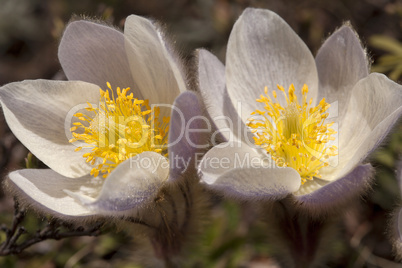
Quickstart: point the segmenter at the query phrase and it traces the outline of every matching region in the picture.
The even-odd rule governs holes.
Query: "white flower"
[[[402,113],[402,87],[381,74],[375,73],[369,74],[369,62],[356,34],[348,25],[342,26],[324,42],[315,59],[307,47],[284,20],[271,11],[258,9],[246,9],[234,25],[228,43],[225,68],[217,58],[205,50],[200,50],[198,55],[199,87],[208,112],[219,131],[218,137],[229,143],[213,147],[204,157],[199,167],[202,180],[212,188],[232,197],[243,199],[278,199],[292,193],[295,199],[312,210],[327,208],[335,204],[346,201],[368,189],[373,167],[362,162],[383,140]],[[255,147],[253,139],[243,134],[248,125],[257,132]],[[265,115],[265,120],[249,122],[252,113]],[[210,162],[215,158],[226,161],[231,164],[213,166]],[[277,90],[277,85],[290,88],[289,94]],[[332,121],[337,124],[330,127]],[[314,127],[306,130],[309,125]],[[317,145],[319,140],[323,145]]]
[[[77,219],[86,219],[102,215],[131,215],[153,201],[164,183],[176,180],[185,168],[177,165],[169,165],[169,160],[160,150],[146,150],[141,147],[136,155],[125,150],[116,153],[110,148],[119,146],[119,142],[130,142],[127,129],[132,132],[136,130],[136,126],[124,125],[122,132],[116,127],[116,135],[126,132],[126,139],[121,136],[114,141],[108,140],[105,147],[100,145],[105,131],[111,131],[112,123],[118,125],[114,118],[114,107],[128,105],[144,105],[141,100],[148,99],[150,104],[172,104],[177,96],[175,106],[178,110],[173,113],[169,124],[176,129],[169,133],[169,140],[175,141],[180,134],[182,123],[199,112],[197,98],[192,92],[187,92],[183,75],[177,59],[162,38],[161,34],[149,20],[133,15],[126,19],[124,34],[113,28],[83,20],[70,23],[64,34],[59,47],[59,58],[64,71],[70,81],[57,81],[39,80],[11,83],[0,88],[0,98],[5,117],[10,128],[20,141],[38,158],[51,169],[24,169],[9,173],[9,182],[15,193],[29,205],[62,218]],[[81,116],[74,111],[77,119],[72,130],[77,132],[72,141],[66,136],[72,126],[66,118],[71,115],[71,108],[98,102],[106,107],[97,111],[89,106]],[[188,160],[193,154],[192,148],[182,140],[168,148],[168,158],[178,156]],[[100,88],[105,89],[107,81],[115,87],[132,88],[129,92],[108,91],[116,99],[109,101],[105,94],[101,99]],[[94,122],[101,119],[102,112],[112,116],[105,129],[93,128]],[[92,142],[89,147],[76,152],[76,147],[71,142],[76,140]],[[133,115],[131,110],[130,114],[144,126],[148,124],[140,120],[147,118],[146,114]],[[92,140],[80,134],[85,125],[85,131],[92,129]],[[167,136],[156,138],[167,144]],[[105,171],[108,178],[103,178],[97,173]],[[161,109],[161,117],[168,114]],[[127,98],[125,104],[121,104],[123,98]],[[103,162],[105,169],[98,165]],[[113,163],[119,164],[114,169]],[[185,112],[183,117],[179,110]],[[120,96],[120,104],[116,97]],[[98,141],[94,136],[99,135]]]

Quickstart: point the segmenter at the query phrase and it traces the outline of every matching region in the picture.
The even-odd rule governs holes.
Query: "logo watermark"
[[[173,116],[174,124],[170,124],[170,136],[167,143],[162,146],[168,153],[169,163],[159,162],[152,158],[130,158],[130,167],[151,169],[160,165],[170,165],[170,167],[179,167],[183,170],[187,170],[191,164],[202,165],[211,169],[227,169],[248,167],[255,168],[265,167],[269,168],[280,167],[280,159],[275,163],[267,153],[256,153],[256,155],[240,153],[235,153],[229,156],[216,156],[212,157],[206,156],[200,159],[204,154],[199,153],[200,148],[205,151],[217,145],[221,148],[246,146],[260,152],[265,150],[255,144],[254,139],[255,135],[242,119],[242,103],[238,101],[236,109],[238,116],[228,116],[222,115],[212,118],[202,115],[187,118],[185,112],[171,104],[154,104],[150,110],[154,111],[158,108],[170,109]],[[89,122],[82,122],[74,115],[79,112],[93,119],[91,123],[100,133],[97,145],[98,147],[114,145],[119,152],[124,151],[125,145],[132,149],[141,148],[146,142],[157,148],[162,145],[154,143],[153,133],[148,132],[156,127],[152,121],[151,127],[147,127],[144,118],[133,116],[128,117],[120,116],[110,117],[87,110],[88,104],[80,104],[71,108],[66,116],[64,125],[66,138],[70,141],[73,137],[71,130],[73,123],[80,122],[85,125]],[[335,130],[334,139],[327,144],[338,146],[338,124],[336,120],[338,116],[338,103],[334,102],[328,110],[329,115],[325,121],[334,122],[331,127]],[[118,137],[124,137],[124,132],[128,124],[135,125],[138,133],[138,139],[134,142],[122,144],[118,144]],[[181,147],[186,151],[193,150],[194,154],[190,158],[174,153],[179,150],[168,151],[175,146]],[[302,143],[307,152],[313,156],[319,156],[322,152],[314,150],[309,144]],[[338,156],[332,156],[324,161],[331,166],[336,166],[338,162]],[[77,147],[88,145],[79,140],[71,143]],[[306,128],[310,127],[308,119],[302,127]],[[279,124],[283,117],[279,117],[273,125]],[[223,143],[221,137],[223,132],[227,140]],[[101,106],[96,104],[90,104],[95,108]],[[215,125],[221,125],[220,129],[216,129]],[[300,133],[308,133],[302,129]],[[115,131],[108,131],[111,127]],[[148,116],[154,116],[151,112]],[[252,118],[248,116],[243,118]],[[152,139],[148,140],[151,135]]]

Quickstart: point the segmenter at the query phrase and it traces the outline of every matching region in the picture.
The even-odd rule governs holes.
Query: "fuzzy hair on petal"
[[[129,64],[133,78],[137,85],[143,97],[149,100],[151,104],[172,104],[175,98],[182,92],[186,91],[186,87],[183,75],[172,59],[172,55],[167,51],[166,47],[162,41],[160,32],[156,28],[152,22],[147,19],[138,16],[132,15],[126,18],[124,33],[126,54],[128,58]],[[168,116],[165,109],[161,109],[161,115]]]
[[[374,177],[374,168],[369,164],[368,164],[358,166],[351,172],[342,178],[332,182],[324,182],[323,186],[310,193],[297,196],[293,196],[295,204],[302,210],[314,217],[315,217],[340,213],[346,206],[355,200],[358,200],[364,194],[370,190]]]

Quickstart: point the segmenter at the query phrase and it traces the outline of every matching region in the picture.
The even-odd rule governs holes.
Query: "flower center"
[[[269,97],[267,86],[265,89],[265,96],[261,95],[257,102],[265,104],[264,111],[257,110],[251,114],[259,117],[249,119],[248,125],[256,135],[254,138],[255,144],[265,149],[271,156],[278,166],[283,167],[292,167],[299,173],[303,184],[314,177],[320,178],[319,170],[324,167],[329,165],[328,160],[330,156],[334,156],[338,154],[337,147],[329,144],[329,141],[335,140],[334,134],[337,132],[330,128],[334,123],[324,123],[328,116],[327,110],[330,106],[323,98],[316,107],[311,107],[312,99],[307,102],[308,87],[305,84],[301,90],[302,96],[301,104],[295,94],[295,89],[293,83],[289,88],[287,96],[284,87],[277,85],[278,89],[282,92],[287,102],[287,107],[282,107],[277,101],[277,95],[276,91],[272,91],[272,95],[275,101]]]
[[[105,179],[115,167],[127,159],[145,151],[151,151],[159,153],[166,156],[167,134],[168,130],[169,118],[164,118],[161,124],[158,119],[159,115],[159,108],[155,108],[151,109],[148,104],[148,100],[139,100],[133,97],[133,93],[126,95],[130,88],[121,89],[117,87],[117,99],[112,92],[112,98],[110,98],[108,90],[104,91],[100,90],[100,96],[99,108],[96,108],[91,104],[87,102],[88,107],[84,108],[89,112],[95,115],[89,116],[82,113],[73,114],[82,122],[74,122],[71,130],[73,137],[69,142],[83,141],[86,145],[78,147],[74,151],[79,151],[83,148],[92,148],[91,152],[85,153],[83,155],[87,162],[95,165],[90,174],[96,177],[101,173]],[[110,83],[106,84],[113,93]]]

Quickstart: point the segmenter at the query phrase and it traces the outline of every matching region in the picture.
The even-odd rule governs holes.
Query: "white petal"
[[[309,194],[319,189],[327,184],[329,182],[322,180],[318,179],[314,178],[316,179],[306,181],[298,190],[298,191],[293,194],[296,196],[300,196]]]
[[[254,9],[246,9],[234,25],[229,39],[227,51],[226,72],[227,87],[229,95],[234,105],[239,102],[242,102],[242,106],[241,117],[244,122],[257,107],[256,99],[264,92],[264,87],[267,86],[269,90],[276,90],[277,84],[284,86],[287,89],[292,83],[296,88],[296,94],[300,97],[303,84],[309,85],[309,98],[315,99],[317,93],[318,79],[314,58],[305,44],[296,34],[285,21],[276,14],[268,10]],[[282,94],[278,94],[278,100],[284,105],[284,99]]]
[[[292,168],[276,168],[272,161],[268,156],[264,159],[262,154],[244,144],[238,143],[236,144],[224,144],[213,148],[205,154],[199,166],[199,173],[202,181],[212,189],[230,197],[243,200],[254,199],[266,199],[273,200],[282,198],[288,194],[296,191],[299,189],[301,181],[299,174]]]
[[[226,109],[223,106],[226,100],[231,104],[231,101],[227,97],[225,74],[225,66],[213,55],[205,50],[198,50],[198,77],[200,93],[204,101],[205,106],[213,124],[215,124],[217,129],[231,129],[226,119],[225,114]],[[230,132],[221,132],[221,133],[227,142],[230,138],[229,136]]]
[[[304,208],[314,213],[322,213],[326,214],[348,204],[354,198],[359,198],[361,194],[369,189],[373,176],[373,169],[370,164],[366,164],[357,167],[350,173],[338,180],[329,183],[315,178],[312,182],[309,181],[302,185],[299,192],[298,191],[299,196],[295,196],[295,199],[299,201]]]
[[[28,204],[41,211],[47,213],[60,217],[79,217],[95,215],[95,213],[77,202],[77,201],[63,191],[68,190],[74,193],[84,194],[88,196],[94,197],[98,195],[102,187],[103,179],[86,176],[78,178],[71,178],[65,177],[49,169],[25,169],[15,171],[9,174],[10,180],[14,186],[17,195],[23,198]]]
[[[383,142],[385,138],[397,121],[402,115],[402,106],[395,111],[380,123],[371,131],[369,131],[369,135],[365,135],[364,140],[362,141],[356,141],[356,147],[352,147],[351,143],[348,148],[344,150],[350,154],[345,153],[342,159],[340,154],[339,160],[340,158],[339,166],[336,172],[332,173],[330,178],[338,178],[344,176],[360,163],[374,150]],[[339,168],[342,167],[342,169]]]
[[[329,37],[324,43],[318,52],[316,59],[316,63],[319,77],[319,89],[318,100],[325,98],[328,103],[332,103],[338,100],[339,122],[342,125],[342,119],[346,111],[349,99],[353,88],[358,81],[364,77],[368,76],[369,72],[368,65],[369,67],[368,59],[357,35],[349,26],[343,26]]]
[[[339,139],[338,157],[339,161],[337,166],[324,168],[319,172],[328,180],[332,180],[343,176],[350,172],[353,168],[366,158],[368,154],[378,147],[397,121],[402,116],[402,86],[390,80],[385,75],[373,73],[366,78],[358,82],[353,90],[350,102],[342,126],[339,130]]]
[[[182,93],[176,98],[172,112],[169,129],[168,146],[169,153],[168,151],[170,165],[171,167],[169,180],[175,180],[183,176],[184,172],[195,172],[195,166],[200,153],[204,152],[209,146],[209,139],[211,127],[208,120],[203,116],[202,111],[198,97],[195,93],[188,91],[183,93]]]
[[[184,92],[186,88],[182,75],[170,52],[163,41],[160,34],[152,23],[148,20],[139,16],[131,15],[126,20],[124,32],[126,48],[126,51],[133,77],[144,98],[149,100],[151,104],[172,104],[174,100],[180,92]]]
[[[67,192],[73,197],[80,201],[82,205],[93,211],[106,215],[117,213],[129,210],[131,214],[133,209],[137,210],[146,206],[152,201],[158,193],[161,187],[168,177],[169,171],[169,164],[166,158],[155,152],[143,152],[135,157],[127,160],[122,163],[107,177],[99,196],[95,199],[84,194]]]
[[[238,168],[246,168],[250,166],[253,160],[259,166],[263,160],[264,154],[259,150],[254,149],[244,143],[238,142],[228,142],[216,146],[212,148],[203,156],[202,160],[199,165],[198,169],[200,174],[202,175],[201,179],[208,184],[213,184],[218,178],[226,172]],[[267,154],[267,156],[266,161],[272,161]]]
[[[88,21],[75,21],[68,25],[63,35],[59,48],[58,56],[63,69],[66,75],[69,80],[77,80],[89,82],[95,84],[106,90],[106,82],[110,82],[113,88],[118,87],[124,88],[129,87],[134,91],[135,97],[142,99],[141,94],[133,80],[125,49],[124,35],[116,29]]]
[[[300,177],[296,170],[289,168],[274,168],[254,167],[250,168],[234,169],[225,173],[216,180],[211,186],[214,190],[236,199],[249,200],[276,200],[284,198],[287,195],[298,190],[300,186]]]
[[[213,143],[214,143],[216,139],[222,139],[226,141],[234,141],[235,137],[240,141],[244,138],[242,134],[246,128],[233,105],[226,89],[225,68],[223,64],[212,54],[205,50],[198,50],[198,79],[200,92],[205,104],[208,113],[219,132],[210,137]],[[215,135],[222,135],[222,137],[215,137]],[[241,137],[237,137],[240,132]]]
[[[9,126],[18,139],[37,157],[52,169],[61,174],[68,177],[79,177],[89,173],[91,169],[90,165],[86,163],[82,156],[82,152],[74,152],[75,147],[70,143],[67,135],[72,133],[69,131],[70,125],[68,114],[71,118],[74,113],[87,106],[86,102],[94,103],[98,103],[99,99],[99,89],[96,85],[83,82],[73,82],[37,80],[7,84],[0,89],[0,98],[5,117]]]

